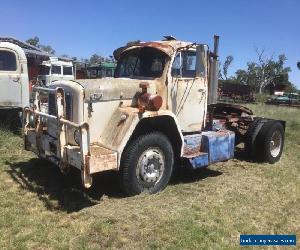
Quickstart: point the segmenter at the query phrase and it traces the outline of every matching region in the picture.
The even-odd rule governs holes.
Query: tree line
[[[79,61],[88,64],[96,64],[104,62],[113,62],[115,61],[113,57],[114,56],[105,57],[101,55],[94,53],[96,54],[91,55],[90,58],[82,58],[72,57],[66,54],[59,55],[62,57],[68,58],[73,60],[74,61]],[[56,55],[56,51],[49,45],[44,45],[40,43],[40,40],[38,36],[34,36],[36,37],[30,38],[29,39],[25,41],[29,44],[39,48],[44,51],[52,55]]]
[[[221,65],[219,73],[219,79],[222,81],[229,81],[233,83],[241,84],[250,86],[255,92],[260,93],[264,92],[267,87],[274,87],[277,85],[286,85],[286,92],[298,92],[297,88],[294,84],[289,81],[289,72],[291,72],[291,68],[285,66],[287,58],[284,54],[280,54],[276,59],[275,57],[266,55],[265,50],[256,48],[255,50],[256,56],[256,60],[247,62],[247,65],[245,69],[238,69],[233,76],[228,76],[228,70],[232,63],[235,58],[231,55],[227,56],[224,61]]]

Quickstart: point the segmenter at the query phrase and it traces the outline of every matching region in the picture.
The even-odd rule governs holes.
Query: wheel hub
[[[155,148],[151,148],[143,152],[140,157],[138,161],[137,172],[137,177],[141,179],[144,182],[152,184],[158,182],[161,178],[163,174],[164,170],[164,159],[163,154],[160,150]]]
[[[270,152],[273,157],[277,157],[279,154],[281,149],[282,143],[282,137],[280,131],[276,130],[276,132],[275,130],[271,137],[270,144]]]

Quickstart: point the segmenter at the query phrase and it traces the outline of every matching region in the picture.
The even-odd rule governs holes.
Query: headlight
[[[80,139],[81,135],[80,137],[80,132],[77,128],[74,132],[74,139],[77,144],[80,145],[80,141],[82,141]]]

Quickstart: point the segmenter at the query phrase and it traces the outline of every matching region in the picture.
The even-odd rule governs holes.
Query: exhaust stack
[[[218,52],[219,42],[219,36],[215,35],[214,38],[214,49],[213,53],[210,53],[210,66],[209,85],[208,100],[208,104],[213,104],[217,103],[217,98],[218,98],[217,94],[218,88],[219,68]]]

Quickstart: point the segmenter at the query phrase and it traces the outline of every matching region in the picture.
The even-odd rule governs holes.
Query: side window
[[[177,53],[177,54],[173,62],[171,71],[171,75],[174,77],[180,77],[181,75],[181,52]]]
[[[61,72],[61,66],[53,65],[52,64],[51,73],[54,74],[59,74],[60,76]]]
[[[193,78],[196,76],[196,52],[194,51],[184,51],[177,53],[177,54],[173,62],[171,73],[172,76],[174,77]]]
[[[15,71],[17,70],[17,66],[16,57],[14,53],[9,51],[0,50],[0,71]]]
[[[72,67],[70,66],[63,66],[63,75],[73,75]]]
[[[196,77],[196,52],[192,51],[187,51],[183,53],[182,61],[183,59],[182,66],[182,77],[188,77],[192,78]]]
[[[92,69],[91,71],[90,69],[90,77],[95,78],[97,77],[97,70],[96,69]]]

